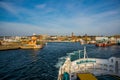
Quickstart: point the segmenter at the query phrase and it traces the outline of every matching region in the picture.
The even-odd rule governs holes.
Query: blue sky
[[[0,36],[11,35],[31,35],[34,33],[39,34],[58,35],[69,35],[73,32],[77,35],[82,35],[86,34],[91,35],[109,35],[120,34],[120,0],[0,0]]]

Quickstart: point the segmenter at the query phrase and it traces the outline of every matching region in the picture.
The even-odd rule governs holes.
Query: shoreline
[[[0,51],[6,51],[6,50],[17,50],[17,49],[42,49],[43,48],[43,45],[40,48],[34,48],[34,47],[25,47],[25,46],[21,47],[21,45],[14,46],[14,45],[0,45]],[[25,48],[24,47],[25,47]]]

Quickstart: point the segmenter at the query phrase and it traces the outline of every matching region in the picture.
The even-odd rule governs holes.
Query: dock
[[[0,46],[0,51],[5,50],[10,50],[19,49],[21,47],[17,46],[2,46],[4,45]]]

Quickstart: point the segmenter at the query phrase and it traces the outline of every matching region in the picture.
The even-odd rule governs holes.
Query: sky
[[[120,0],[0,0],[0,36],[16,36],[31,35],[34,33],[39,34],[58,35],[71,35],[72,31],[75,35],[82,35],[86,34],[91,35],[111,35],[120,34]]]

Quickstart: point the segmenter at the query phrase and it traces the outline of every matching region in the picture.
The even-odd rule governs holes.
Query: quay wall
[[[7,50],[18,49],[21,47],[19,46],[0,46],[0,51],[3,50]]]

